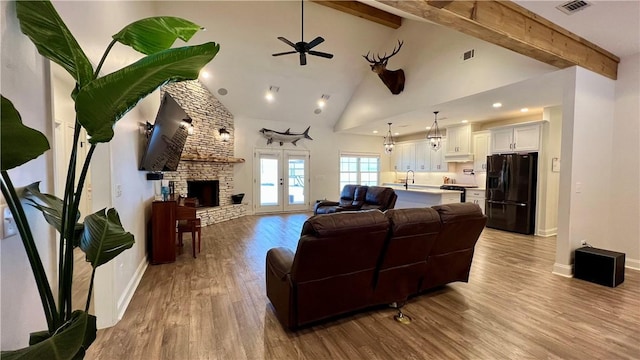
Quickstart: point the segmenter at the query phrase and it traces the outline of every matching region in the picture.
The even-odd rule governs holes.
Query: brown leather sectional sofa
[[[356,212],[343,212],[314,216],[305,221],[295,254],[286,248],[275,248],[268,251],[266,259],[266,281],[267,295],[275,309],[278,318],[284,327],[293,329],[338,315],[378,305],[400,302],[427,290],[456,281],[468,281],[474,247],[486,223],[486,218],[477,204],[462,203],[437,206],[432,208],[394,209],[381,212],[377,210]]]
[[[393,189],[389,187],[354,185],[345,185],[341,192],[340,199],[338,202],[325,200],[317,202],[314,207],[314,214],[326,214],[344,211],[359,211],[376,209],[382,211],[394,208],[397,199],[397,195]]]

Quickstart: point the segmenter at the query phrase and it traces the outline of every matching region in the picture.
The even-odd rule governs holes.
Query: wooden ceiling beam
[[[479,1],[440,1],[378,0],[379,2],[408,13],[503,47],[548,64],[561,68],[577,65],[615,80],[617,76],[617,69],[620,59],[613,54],[510,1],[483,0]]]
[[[365,19],[397,30],[401,25],[402,18],[398,16],[357,1],[339,1],[317,0],[312,0],[313,2]]]

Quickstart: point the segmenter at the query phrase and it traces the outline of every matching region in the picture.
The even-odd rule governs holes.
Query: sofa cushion
[[[360,187],[358,185],[345,185],[342,190],[341,193],[339,203],[340,206],[346,206],[351,205],[355,196],[356,188]]]

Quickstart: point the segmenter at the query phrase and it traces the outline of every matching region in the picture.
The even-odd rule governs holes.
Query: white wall
[[[389,61],[389,69],[403,68],[406,80],[404,92],[393,96],[376,75],[365,76],[335,126],[335,130],[347,130],[376,120],[388,118],[484,91],[513,83],[545,73],[558,70],[556,68],[458,32],[425,22],[403,19],[403,24],[382,48],[380,52],[389,51],[396,45],[398,39],[404,40],[403,49]],[[460,58],[462,53],[474,48],[476,56],[473,60],[462,62]]]
[[[640,270],[640,122],[640,53],[622,58],[618,70],[618,78],[615,91],[615,110],[613,126],[613,155],[611,159],[611,178],[612,182],[609,209],[607,209],[611,214],[611,232],[609,236],[597,241],[602,247],[615,249],[626,254],[626,265]]]
[[[558,201],[560,172],[552,171],[552,160],[556,158],[560,159],[561,149],[562,121],[562,106],[557,107],[545,108],[543,118],[548,121],[542,126],[542,149],[538,161],[538,187],[536,217],[536,227],[535,234],[543,236],[557,235]]]
[[[592,245],[598,247],[611,235],[611,220],[614,216],[609,212],[612,181],[613,137],[615,94],[615,81],[581,68],[573,67],[566,70],[567,79],[563,104],[561,157],[563,160],[560,181],[559,209],[555,272],[559,274],[570,275],[572,270],[573,250],[581,246],[581,241],[585,240]],[[617,250],[617,246],[610,246],[609,250]]]
[[[2,27],[1,60],[1,94],[10,100],[21,114],[24,124],[43,132],[48,139],[52,138],[48,81],[48,67],[28,38],[21,34],[15,13],[15,2],[2,1],[0,5],[0,23]],[[32,272],[19,235],[0,240],[1,280],[1,329],[0,334],[2,351],[28,346],[29,333],[46,329],[46,322]],[[24,165],[9,171],[10,176],[15,186],[24,186],[36,181],[42,181],[40,185],[42,191],[53,192],[52,150],[35,159]],[[44,220],[40,212],[27,206],[25,208],[38,249],[49,278],[55,280],[55,242],[52,229]]]
[[[338,199],[340,191],[339,176],[339,152],[377,153],[384,159],[383,154],[382,140],[378,137],[363,136],[334,133],[331,127],[316,127],[312,126],[309,133],[313,140],[302,139],[294,146],[287,142],[281,147],[275,142],[270,145],[266,145],[267,139],[258,131],[262,128],[267,128],[279,131],[285,131],[288,127],[293,132],[303,132],[305,127],[297,123],[277,122],[265,120],[238,117],[234,119],[235,135],[235,156],[246,159],[245,163],[234,165],[234,175],[235,193],[246,193],[243,202],[249,202],[248,214],[253,212],[253,178],[254,160],[253,151],[257,148],[277,148],[310,150],[310,156],[311,202],[312,206],[316,199]],[[388,163],[381,160],[382,171],[387,170]]]

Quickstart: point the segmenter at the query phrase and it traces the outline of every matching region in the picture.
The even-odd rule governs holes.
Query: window
[[[379,156],[376,155],[341,154],[340,159],[340,190],[347,184],[354,184],[374,186],[378,185],[379,173]]]

